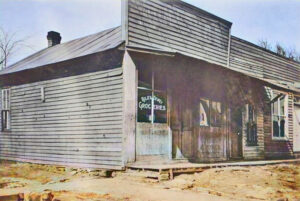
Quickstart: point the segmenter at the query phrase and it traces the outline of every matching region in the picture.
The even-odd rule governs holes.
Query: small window
[[[257,129],[256,114],[253,106],[252,105],[248,105],[247,114],[248,119],[247,120],[247,145],[250,146],[257,146]]]
[[[214,127],[221,127],[222,123],[222,110],[221,103],[219,102],[212,101],[211,104],[211,108],[210,115],[211,113],[210,117],[211,116],[210,122],[211,120],[211,126]]]
[[[1,97],[2,95],[1,106],[1,125],[2,131],[5,131],[10,130],[10,89],[3,89],[2,92]]]
[[[272,103],[272,122],[273,134],[273,138],[283,138],[286,136],[287,124],[287,100],[288,96],[286,95],[279,95]]]
[[[209,119],[210,115],[209,113],[210,109],[210,101],[205,99],[202,99],[201,98],[199,107],[200,111],[200,126],[209,126],[210,124],[210,117]]]
[[[44,103],[45,101],[45,90],[43,86],[40,88],[41,98],[41,102]]]
[[[200,126],[204,126],[221,127],[222,125],[222,115],[223,113],[222,108],[222,104],[219,102],[217,102],[205,99],[200,99],[199,110],[200,114],[199,112],[200,117],[199,118]]]

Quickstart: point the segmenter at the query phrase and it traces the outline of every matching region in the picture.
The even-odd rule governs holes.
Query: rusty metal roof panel
[[[0,75],[2,75],[16,72],[30,69],[42,66],[56,63],[68,60],[87,55],[111,49],[116,47],[122,43],[121,31],[121,27],[118,27],[110,29],[104,31],[74,40],[47,48],[44,49],[0,71]]]

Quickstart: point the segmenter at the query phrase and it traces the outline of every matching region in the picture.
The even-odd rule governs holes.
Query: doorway
[[[230,133],[231,141],[231,149],[230,158],[233,159],[241,159],[243,156],[242,143],[243,137],[243,109],[240,107],[236,108],[231,109],[231,135]]]

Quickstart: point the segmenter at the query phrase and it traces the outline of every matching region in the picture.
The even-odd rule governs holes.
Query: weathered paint
[[[136,136],[136,149],[137,157],[141,156],[154,155],[159,155],[163,156],[167,158],[169,155],[170,151],[169,144],[170,140],[169,137],[169,130],[167,124],[161,124],[141,123],[137,123]]]
[[[123,22],[123,28],[128,31],[127,42],[129,46],[140,47],[145,47],[153,49],[177,52],[194,57],[200,58],[207,61],[227,66],[228,60],[229,39],[231,23],[227,21],[198,8],[192,6],[182,1],[172,0],[173,1],[157,0],[129,0],[128,11],[123,13],[128,20]],[[124,25],[127,21],[127,26]]]
[[[123,158],[123,165],[127,164],[129,162],[135,162],[135,155],[136,149],[135,151],[136,120],[136,116],[137,94],[137,78],[136,67],[132,59],[126,50],[124,57],[123,66],[123,91],[124,95],[123,104],[123,120],[122,124],[123,138],[122,152]]]

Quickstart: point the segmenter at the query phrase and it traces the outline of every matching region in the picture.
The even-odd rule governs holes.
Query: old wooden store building
[[[94,168],[123,169],[127,164],[139,161],[151,161],[184,159],[193,162],[215,162],[231,160],[253,160],[279,158],[294,158],[300,151],[300,64],[259,47],[242,39],[231,35],[232,23],[179,0],[123,0],[122,5],[122,26],[60,44],[61,36],[56,32],[48,32],[48,47],[0,71],[1,110],[0,159],[4,160]]]

